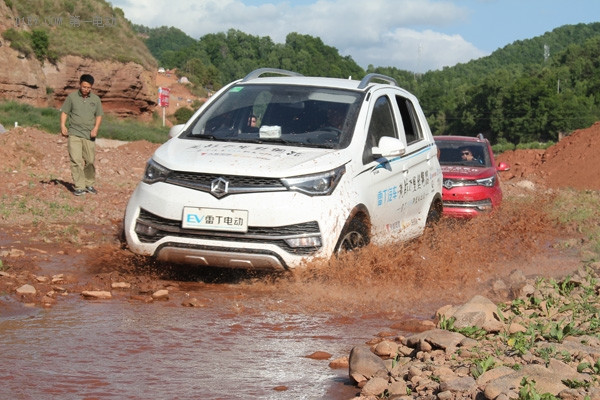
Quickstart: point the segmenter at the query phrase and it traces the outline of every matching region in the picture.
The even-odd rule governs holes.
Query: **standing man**
[[[68,137],[68,149],[70,160],[72,178],[74,183],[73,195],[80,196],[88,192],[94,194],[98,193],[94,187],[95,181],[95,142],[103,115],[103,111],[100,98],[91,92],[94,81],[93,75],[85,74],[80,77],[80,86],[79,90],[68,95],[61,109],[60,123],[62,136]]]

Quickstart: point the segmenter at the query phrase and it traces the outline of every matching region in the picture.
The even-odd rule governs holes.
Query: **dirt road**
[[[76,286],[70,290],[105,285],[116,277],[110,267],[119,264],[118,273],[124,274],[146,266],[146,260],[139,260],[126,250],[121,239],[121,224],[128,197],[141,177],[146,162],[158,145],[143,141],[129,143],[99,139],[97,145],[98,194],[75,197],[70,192],[71,181],[65,140],[59,136],[43,132],[33,128],[14,128],[0,136],[0,169],[3,174],[0,184],[1,201],[0,206],[0,257],[5,271],[16,279],[0,278],[0,292],[37,304],[53,304],[57,298],[45,295],[52,290],[52,280],[35,279],[39,275],[49,275],[41,268],[55,258],[66,256],[85,256],[92,260],[92,267],[79,277],[73,276],[64,279]],[[506,200],[505,214],[497,215],[492,223],[498,229],[490,232],[488,219],[470,223],[467,232],[458,233],[466,239],[458,246],[450,242],[427,256],[427,262],[417,268],[409,263],[422,260],[429,251],[414,244],[403,249],[408,255],[398,261],[398,246],[390,250],[391,254],[377,250],[378,257],[362,259],[353,268],[355,280],[361,274],[373,275],[373,264],[380,263],[375,269],[379,275],[406,267],[401,283],[412,277],[414,283],[428,279],[436,282],[487,281],[502,271],[480,267],[475,269],[458,256],[462,251],[474,255],[477,264],[502,260],[512,262],[505,253],[515,250],[512,246],[518,242],[517,252],[533,254],[533,248],[539,248],[541,239],[549,244],[571,233],[555,231],[537,203],[526,205],[515,202],[524,191],[531,195],[532,189],[524,189],[523,181],[532,182],[534,192],[545,198],[544,192],[548,187],[600,190],[600,122],[587,129],[578,131],[546,151],[521,150],[500,154],[499,160],[508,162],[512,168],[502,176]],[[165,284],[154,276],[134,274],[131,278],[143,286],[158,288]],[[15,296],[15,288],[32,281],[39,286],[36,295]],[[465,227],[452,227],[453,232],[445,236],[443,228],[439,229],[439,242],[458,237],[456,230]],[[484,253],[480,251],[482,241],[487,241]],[[532,266],[530,273],[540,269]],[[481,276],[472,275],[479,269]]]

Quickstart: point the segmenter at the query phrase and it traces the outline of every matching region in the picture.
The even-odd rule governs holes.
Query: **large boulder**
[[[358,383],[359,383],[369,380],[379,372],[387,370],[384,362],[381,358],[374,354],[368,346],[362,345],[360,346],[356,346],[351,350],[349,358],[349,376]]]

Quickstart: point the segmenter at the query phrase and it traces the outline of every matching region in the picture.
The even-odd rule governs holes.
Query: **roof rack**
[[[302,74],[295,72],[281,69],[273,68],[260,68],[251,72],[245,76],[242,80],[242,82],[257,78],[264,74],[268,73],[281,75],[288,76],[303,76]]]
[[[370,73],[365,76],[360,82],[358,88],[360,89],[364,89],[372,81],[376,79],[385,81],[393,85],[398,86],[397,82],[395,79],[385,75],[381,74],[374,73]]]

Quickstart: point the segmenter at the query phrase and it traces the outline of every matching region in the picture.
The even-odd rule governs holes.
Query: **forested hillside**
[[[266,66],[293,70],[304,74],[359,79],[368,72],[384,73],[397,79],[400,85],[415,93],[420,99],[434,134],[450,134],[475,135],[482,132],[494,142],[519,143],[537,141],[556,141],[559,134],[585,127],[600,119],[600,35],[600,23],[562,26],[539,37],[514,42],[486,57],[442,70],[418,74],[391,67],[371,66],[366,71],[355,63],[350,56],[342,57],[335,48],[324,44],[321,39],[290,32],[283,44],[274,43],[269,37],[252,36],[236,30],[204,36],[196,40],[175,28],[149,28],[135,26],[136,30],[146,35],[146,44],[161,66],[180,69],[192,82],[215,90],[231,81],[242,77],[253,69]]]

